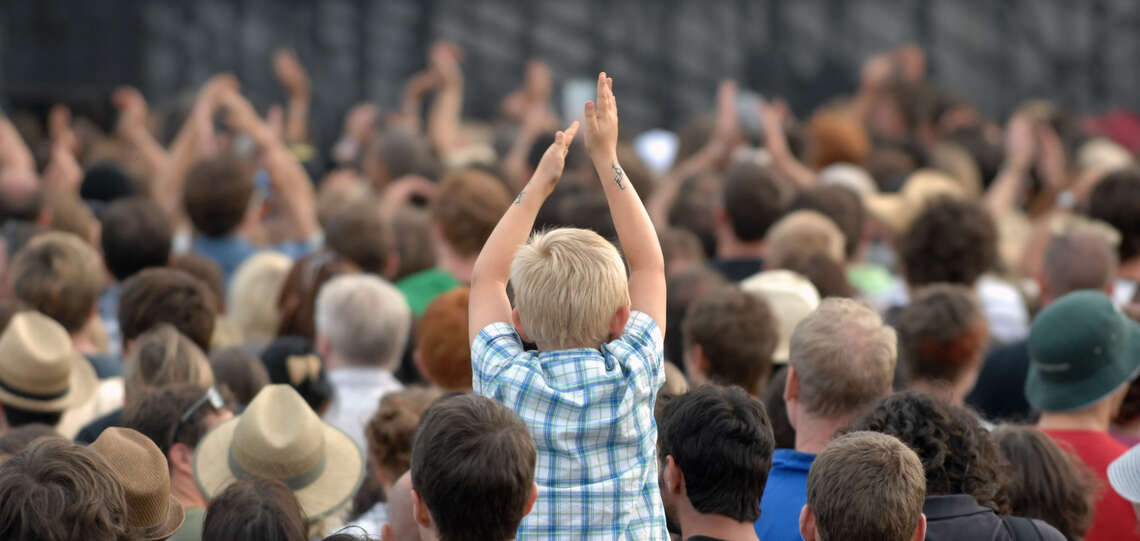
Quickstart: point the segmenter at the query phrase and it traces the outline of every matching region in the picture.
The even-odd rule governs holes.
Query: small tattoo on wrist
[[[516,205],[520,205],[522,201],[523,197],[525,193],[525,190],[522,190],[517,196],[513,204]]]
[[[627,189],[623,181],[625,175],[623,171],[616,162],[610,165],[614,173],[613,181],[621,191]]]

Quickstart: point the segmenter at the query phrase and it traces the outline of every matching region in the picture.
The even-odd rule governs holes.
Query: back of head
[[[393,483],[410,468],[413,441],[420,419],[429,406],[443,394],[439,390],[420,387],[412,387],[397,391],[386,393],[381,399],[378,409],[369,420],[364,430],[368,443],[368,451],[373,463],[383,471],[388,483]]]
[[[251,477],[231,484],[210,502],[203,525],[202,538],[217,541],[304,541],[308,540],[305,520],[299,503],[291,490],[278,480]]]
[[[9,430],[0,437],[0,465],[38,439],[46,437],[62,438],[51,425],[35,423],[14,427],[9,427]]]
[[[76,539],[96,541],[116,541],[126,538],[127,506],[123,490],[105,460],[93,450],[60,438],[41,438],[0,466],[0,538],[21,541],[62,541]]]
[[[624,262],[615,247],[596,233],[583,229],[562,228],[534,234],[528,243],[519,248],[511,265],[510,281],[515,293],[515,305],[524,330],[528,337],[544,349],[562,349],[574,347],[596,347],[607,341],[611,320],[618,310],[629,305],[629,294]]]
[[[442,540],[449,541],[514,539],[534,488],[536,452],[529,430],[520,418],[502,404],[481,396],[466,394],[439,400],[423,414],[412,448],[411,476],[413,488],[428,509]]]
[[[143,197],[134,197],[115,201],[104,210],[101,220],[102,227],[100,241],[106,266],[117,281],[122,281],[145,268],[165,266],[169,258],[172,242],[172,229],[161,208],[153,200]]]
[[[670,455],[683,474],[688,500],[699,513],[725,516],[740,522],[755,522],[760,516],[760,505],[772,460],[774,441],[771,425],[761,402],[735,387],[703,386],[670,400],[664,411],[658,434],[658,452],[663,462]]]
[[[781,190],[769,171],[765,168],[754,164],[741,164],[733,167],[726,173],[722,198],[722,204],[736,239],[746,242],[755,242],[763,240],[769,229],[781,216],[783,211]]]
[[[676,197],[668,212],[668,225],[691,231],[697,237],[707,257],[715,257],[717,249],[716,216],[718,210],[722,205],[722,179],[717,175],[709,173],[686,178],[680,183]]]
[[[131,402],[147,389],[159,388],[178,383],[189,383],[208,388],[214,383],[213,375],[207,358],[200,348],[169,324],[159,324],[138,337],[124,364],[124,389],[126,403]]]
[[[949,197],[941,197],[927,204],[910,225],[902,242],[901,256],[907,282],[914,287],[939,282],[956,283],[972,287],[981,275],[993,268],[997,260],[997,229],[989,213],[978,204]]]
[[[814,210],[824,215],[836,224],[844,237],[844,250],[847,260],[856,256],[863,233],[866,211],[858,195],[850,189],[837,185],[824,185],[810,188],[796,194],[789,204],[789,210]]]
[[[915,453],[894,437],[872,432],[853,432],[832,440],[816,457],[812,464],[807,480],[807,503],[814,515],[817,538],[821,541],[908,541],[913,539],[921,519],[926,488],[922,465]]]
[[[865,305],[849,299],[829,298],[797,325],[791,337],[789,363],[795,370],[798,380],[800,399],[808,413],[819,417],[844,418],[857,414],[890,392],[897,360],[897,341],[895,331],[884,323],[874,311]]]
[[[807,127],[807,136],[812,155],[812,164],[814,168],[819,169],[838,162],[860,163],[871,149],[871,141],[861,121],[854,115],[838,111],[822,111],[812,116]]]
[[[333,395],[333,390],[327,374],[323,360],[317,356],[312,341],[299,336],[280,336],[273,341],[260,353],[261,360],[268,374],[270,384],[287,384],[294,388],[314,411],[320,412],[327,406]],[[289,369],[290,365],[294,366],[293,370]]]
[[[1117,255],[1106,241],[1103,235],[1091,230],[1076,230],[1054,236],[1047,245],[1042,266],[1043,278],[1043,294],[1050,298],[1057,298],[1077,290],[1088,289],[1106,290],[1112,285],[1116,275]]]
[[[976,416],[965,408],[951,405],[921,392],[907,391],[890,396],[877,404],[871,412],[851,425],[851,431],[865,430],[884,433],[896,437],[917,453],[924,466],[928,496],[966,494],[972,496],[980,505],[989,507],[999,514],[1008,514],[1009,502],[1006,487],[1006,465],[995,442]]]
[[[231,348],[213,352],[209,357],[210,365],[216,384],[229,390],[240,405],[247,405],[260,390],[269,383],[268,373],[259,358],[243,348]]]
[[[1093,501],[1097,481],[1091,471],[1078,458],[1063,450],[1050,438],[1038,429],[1029,426],[1001,425],[992,433],[1010,466],[1011,473],[1008,485],[1011,515],[1040,519],[1057,528],[1069,539],[1082,539],[1091,525],[1095,509]]]
[[[341,256],[359,266],[362,271],[388,277],[391,273],[389,266],[396,249],[391,227],[386,218],[380,214],[380,207],[377,201],[369,197],[347,204],[337,215],[330,217],[325,229],[326,241],[329,248]]]
[[[118,318],[124,342],[134,340],[143,333],[161,323],[168,323],[192,341],[204,351],[208,351],[214,328],[217,308],[209,291],[200,281],[181,271],[164,268],[145,269],[134,275],[123,284],[118,313]]]
[[[276,334],[279,323],[278,300],[283,285],[292,263],[288,257],[277,252],[263,251],[250,257],[238,267],[231,279],[226,305],[228,318],[241,329],[247,343],[258,344],[268,343]]]
[[[440,229],[444,239],[458,256],[473,257],[478,254],[500,218],[511,204],[511,196],[502,182],[489,174],[479,170],[469,169],[450,173],[441,181],[438,194],[432,205],[433,216]]]
[[[417,366],[430,382],[446,390],[469,391],[472,385],[471,350],[466,333],[461,331],[468,328],[469,288],[463,287],[450,291],[439,296],[429,304],[416,326],[416,351],[418,355]]]
[[[712,382],[723,385],[737,385],[756,396],[766,385],[771,368],[772,356],[779,339],[774,316],[767,302],[761,297],[744,291],[738,286],[726,285],[699,298],[689,308],[685,316],[682,328],[687,351],[694,346],[699,346],[706,363],[706,378]]]
[[[921,288],[902,312],[896,326],[899,339],[899,354],[909,379],[933,382],[956,383],[972,369],[978,369],[988,344],[988,327],[983,313],[972,292],[964,286],[947,284],[937,284]]]
[[[407,340],[411,323],[411,311],[403,295],[391,284],[378,277],[364,274],[338,276],[321,287],[316,304],[316,328],[318,339],[325,338],[342,361],[353,364],[380,367],[391,370],[399,360]]]
[[[226,312],[225,281],[222,268],[215,261],[195,253],[185,253],[174,256],[169,263],[169,268],[180,270],[195,278],[205,286],[211,297],[213,304],[221,314]]]
[[[766,246],[765,256],[766,264],[775,268],[780,268],[797,253],[810,252],[810,253],[821,252],[839,262],[845,261],[844,240],[843,234],[832,220],[820,213],[812,210],[799,210],[788,214],[772,225],[765,238]]]
[[[13,292],[18,299],[40,312],[56,320],[70,333],[76,333],[84,327],[91,316],[104,284],[103,274],[98,255],[88,244],[75,235],[59,232],[48,232],[36,236],[20,251],[12,262],[8,272]]]
[[[46,205],[51,213],[51,226],[52,230],[74,234],[91,246],[97,245],[99,241],[99,223],[91,209],[74,192],[53,191],[46,197]]]
[[[332,251],[326,250],[309,254],[295,261],[286,276],[280,288],[280,295],[277,300],[278,304],[279,320],[277,336],[301,336],[311,341],[315,339],[315,309],[316,299],[320,289],[326,282],[339,275],[359,272],[360,268],[354,263]]]
[[[202,234],[209,237],[222,237],[230,234],[236,230],[245,217],[254,193],[255,185],[252,172],[235,157],[227,155],[198,161],[188,172],[183,193],[184,207],[195,229]]]
[[[1112,172],[1097,184],[1089,196],[1088,216],[1108,223],[1121,233],[1121,242],[1118,249],[1120,261],[1125,262],[1140,254],[1140,170],[1133,168],[1126,168]]]
[[[392,220],[396,247],[399,257],[399,268],[393,280],[398,280],[408,276],[434,267],[436,263],[436,255],[433,250],[432,227],[432,218],[428,212],[414,207],[406,207],[398,210]]]
[[[692,303],[710,292],[727,284],[723,275],[703,265],[699,267],[681,271],[669,276],[667,280],[667,327],[665,335],[665,358],[671,362],[679,364],[683,363],[685,349],[682,330],[684,317]]]
[[[208,415],[218,413],[208,401],[202,404],[183,422],[180,418],[206,395],[208,388],[197,384],[183,382],[145,390],[134,400],[125,405],[122,426],[138,431],[152,440],[169,459],[172,446],[180,443],[192,450],[209,429]]]
[[[845,267],[842,262],[836,260],[825,252],[808,249],[797,248],[790,251],[777,268],[791,271],[806,278],[815,288],[821,298],[834,297],[854,297],[854,289],[848,280]]]

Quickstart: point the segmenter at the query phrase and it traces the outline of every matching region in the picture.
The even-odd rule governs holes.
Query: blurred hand
[[[526,98],[531,104],[540,103],[547,104],[551,98],[553,91],[553,81],[551,72],[549,67],[544,61],[535,59],[528,62],[526,72],[524,91]]]
[[[1037,125],[1035,132],[1035,137],[1037,152],[1037,159],[1036,166],[1038,172],[1046,183],[1055,189],[1062,190],[1070,183],[1066,152],[1062,141],[1054,129],[1047,124]]]
[[[439,41],[432,46],[429,53],[429,63],[432,69],[440,78],[442,83],[446,85],[457,84],[463,82],[463,74],[460,66],[460,62],[463,56],[463,50],[457,45],[448,41]]]
[[[124,86],[115,90],[111,98],[112,104],[119,110],[119,116],[115,131],[122,137],[129,138],[147,129],[148,105],[141,93],[134,88]]]
[[[249,135],[260,148],[274,141],[274,137],[269,127],[262,119],[247,99],[235,90],[226,88],[218,93],[219,104],[226,108],[226,114],[225,119],[227,123],[234,131]]]
[[[371,103],[361,103],[354,106],[349,112],[345,119],[344,136],[362,146],[371,141],[375,132],[380,111],[378,107]]]
[[[864,88],[872,90],[883,89],[889,82],[892,75],[893,68],[890,56],[888,54],[880,53],[872,56],[864,63],[861,75],[861,83]]]
[[[79,141],[71,126],[71,113],[68,107],[63,105],[58,104],[53,106],[49,112],[48,119],[48,126],[49,136],[52,142],[53,147],[60,146],[68,152],[73,154],[79,150]]]
[[[52,144],[50,160],[43,173],[43,181],[46,187],[62,192],[77,193],[82,182],[83,172],[73,153],[62,140]]]
[[[1023,114],[1015,114],[1009,121],[1006,129],[1005,140],[1006,163],[1008,167],[1017,171],[1025,171],[1031,166],[1035,152],[1035,138],[1033,121],[1027,116]]]
[[[895,64],[898,67],[901,78],[908,82],[920,82],[925,78],[926,72],[926,55],[922,48],[914,44],[909,44],[901,47],[894,51],[893,55]]]
[[[564,131],[556,131],[555,140],[544,153],[527,187],[539,190],[543,197],[550,195],[560,179],[565,165],[565,159],[573,140],[579,129],[579,122],[575,121]]]
[[[599,73],[597,85],[597,104],[593,101],[586,101],[584,118],[586,143],[589,154],[595,163],[606,162],[599,167],[610,167],[616,158],[616,147],[618,139],[618,115],[615,97],[612,90],[613,79],[606,76],[606,72]]]
[[[310,94],[310,80],[304,68],[293,51],[286,49],[280,49],[274,54],[273,63],[275,73],[280,83],[284,86],[291,97],[307,98]]]
[[[718,86],[715,121],[713,133],[713,138],[725,147],[726,151],[735,147],[741,141],[741,134],[737,104],[737,83],[733,80],[724,80]]]

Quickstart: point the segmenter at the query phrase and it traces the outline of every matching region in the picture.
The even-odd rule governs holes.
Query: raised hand
[[[275,73],[279,81],[286,89],[291,96],[308,96],[310,92],[310,80],[304,68],[293,51],[286,49],[280,49],[274,54],[273,63]]]
[[[460,65],[460,61],[463,56],[463,50],[456,44],[446,41],[441,41],[434,44],[429,52],[429,63],[433,71],[440,77],[443,84],[453,84],[462,82],[463,74]]]
[[[1006,131],[1006,163],[1012,169],[1018,171],[1025,171],[1031,166],[1035,155],[1035,138],[1033,121],[1027,116],[1023,114],[1015,114],[1009,121]]]
[[[585,134],[588,153],[598,169],[616,164],[616,149],[618,138],[618,115],[616,101],[612,89],[613,80],[603,72],[599,74],[597,86],[597,104],[593,101],[587,101],[584,114]]]
[[[119,110],[119,117],[116,126],[117,133],[122,137],[128,139],[138,135],[147,129],[148,105],[141,93],[133,87],[120,87],[114,91],[111,98],[112,104]]]
[[[564,131],[556,131],[555,140],[544,153],[527,187],[532,188],[540,191],[544,197],[550,194],[554,189],[562,174],[565,164],[565,159],[573,140],[579,129],[580,123],[575,121]],[[520,202],[523,196],[521,193],[515,203]]]

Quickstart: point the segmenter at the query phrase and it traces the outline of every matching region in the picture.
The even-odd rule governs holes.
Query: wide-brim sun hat
[[[1112,488],[1123,498],[1135,504],[1140,504],[1140,444],[1133,447],[1127,452],[1116,459],[1107,468],[1107,477]]]
[[[292,387],[278,384],[264,387],[255,397],[241,415],[220,424],[204,436],[196,448],[194,459],[194,474],[198,487],[207,498],[214,498],[236,479],[259,477],[279,480],[292,489],[309,521],[322,518],[339,509],[354,496],[363,479],[365,464],[363,454],[351,438],[341,430],[324,423]]]
[[[14,314],[0,338],[0,403],[15,408],[38,412],[61,412],[85,402],[92,397],[99,383],[94,370],[89,362],[73,350],[70,336],[60,324],[45,315],[31,310]]]

